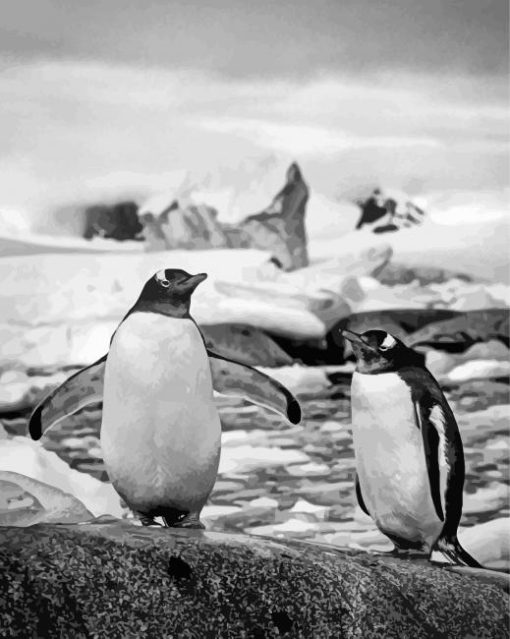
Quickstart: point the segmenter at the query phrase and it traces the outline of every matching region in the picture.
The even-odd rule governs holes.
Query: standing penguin
[[[48,428],[91,403],[103,401],[103,410],[100,439],[106,469],[114,487],[144,525],[153,525],[155,517],[161,516],[167,526],[202,528],[200,513],[215,483],[220,453],[221,426],[212,391],[240,396],[281,413],[292,423],[299,423],[301,415],[299,404],[290,392],[278,382],[252,368],[230,360],[207,349],[199,329],[190,315],[190,302],[193,291],[206,278],[206,274],[191,275],[182,270],[168,269],[159,272],[147,281],[137,301],[124,318],[111,339],[109,352],[97,362],[74,375],[44,399],[34,410],[29,423],[29,432],[33,439],[39,439]]]
[[[378,528],[394,543],[396,552],[420,551],[429,554],[435,549],[455,563],[473,567],[481,567],[461,546],[456,536],[461,516],[465,468],[462,442],[455,418],[436,380],[425,367],[422,356],[385,331],[371,330],[359,334],[345,329],[341,334],[352,343],[358,366],[352,377],[351,398],[353,438],[357,465],[356,492],[360,507],[374,520]]]

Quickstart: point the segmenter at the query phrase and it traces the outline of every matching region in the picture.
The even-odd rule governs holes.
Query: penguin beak
[[[340,330],[340,335],[345,339],[354,344],[360,344],[364,347],[374,351],[378,349],[373,348],[361,335],[353,331],[346,329]]]
[[[354,332],[347,329],[344,329],[340,331],[340,335],[345,339],[351,342],[352,343],[361,343],[365,344],[365,342],[359,334]]]
[[[200,274],[193,275],[188,278],[181,283],[181,287],[185,290],[190,292],[194,291],[196,287],[209,276],[205,273],[198,273]]]

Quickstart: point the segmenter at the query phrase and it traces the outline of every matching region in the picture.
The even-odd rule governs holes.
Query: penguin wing
[[[455,418],[445,398],[435,380],[430,376],[427,387],[422,387],[421,396],[414,401],[417,423],[421,431],[423,439],[425,456],[432,498],[436,512],[440,520],[445,522],[445,528],[451,528],[455,534],[461,517],[462,505],[462,494],[464,479],[464,458],[461,438]],[[424,375],[430,375],[427,370],[423,369]]]
[[[297,400],[287,388],[274,379],[249,366],[236,362],[207,349],[212,375],[214,390],[221,394],[242,397],[253,403],[270,409],[282,415],[292,423],[297,425],[301,419],[301,409]]]
[[[101,402],[103,398],[103,388],[104,372],[107,354],[93,364],[81,370],[69,378],[45,397],[36,407],[29,420],[28,428],[31,438],[38,441],[43,433],[66,417],[75,413],[89,404]]]

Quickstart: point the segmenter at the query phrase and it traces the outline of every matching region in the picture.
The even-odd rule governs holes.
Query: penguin
[[[146,282],[137,301],[125,316],[112,336],[108,353],[93,364],[72,376],[40,402],[30,417],[28,429],[32,439],[39,439],[50,427],[89,404],[102,401],[102,417],[100,439],[105,466],[114,488],[145,526],[157,525],[154,517],[161,517],[167,527],[204,528],[200,520],[200,513],[215,483],[220,455],[221,424],[212,391],[242,397],[280,413],[294,425],[301,421],[301,409],[295,397],[279,382],[249,366],[241,364],[208,349],[197,325],[190,314],[191,295],[198,285],[206,279],[206,273],[192,275],[181,269],[167,269],[158,272]]]
[[[355,489],[359,505],[374,521],[381,532],[393,542],[396,553],[426,553],[430,559],[432,551],[438,551],[453,563],[463,566],[481,568],[480,564],[463,549],[458,540],[457,533],[462,511],[465,468],[462,442],[454,415],[437,381],[426,368],[421,355],[384,330],[369,330],[361,334],[343,329],[342,336],[351,342],[357,362],[351,385],[352,430],[357,470]]]

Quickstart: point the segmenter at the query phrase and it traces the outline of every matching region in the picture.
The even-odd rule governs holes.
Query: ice
[[[222,450],[219,467],[219,474],[242,473],[257,469],[268,467],[287,466],[291,464],[309,462],[309,457],[305,453],[295,450],[282,449],[274,447],[258,447],[247,445],[242,445],[238,446],[226,447]]]
[[[58,457],[55,453],[45,450],[40,443],[21,436],[9,437],[4,431],[0,430],[0,470],[15,472],[58,488],[75,496],[95,516],[106,514],[121,517],[122,513],[119,496],[110,484],[106,484],[86,474],[70,468],[67,463]]]
[[[351,231],[341,236],[332,236],[320,238],[310,238],[309,251],[312,262],[317,263],[351,252],[365,250],[371,247],[392,246],[394,260],[407,266],[433,265],[440,268],[470,274],[477,278],[486,278],[494,282],[508,282],[510,278],[508,266],[508,245],[510,234],[509,220],[504,218],[504,208],[502,214],[487,222],[481,218],[478,222],[449,225],[442,222],[440,218],[426,218],[422,225],[391,233],[375,234],[367,230]]]
[[[451,370],[446,377],[449,381],[456,382],[463,382],[476,379],[486,379],[502,377],[506,377],[510,375],[510,362],[506,361],[490,360],[474,360],[460,365]]]
[[[491,521],[480,524],[467,528],[461,528],[459,531],[459,539],[464,548],[484,566],[508,570],[510,567],[510,518],[498,518]]]

